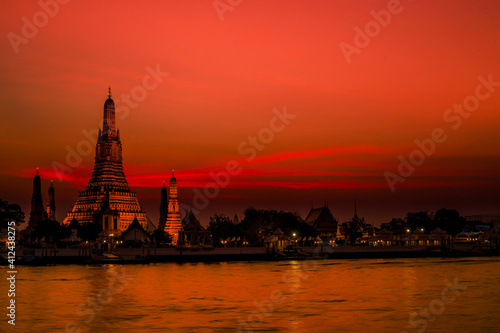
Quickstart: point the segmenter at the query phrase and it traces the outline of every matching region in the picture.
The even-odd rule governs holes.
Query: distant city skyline
[[[175,2],[151,5],[102,3],[99,10],[74,1],[64,5],[27,41],[14,46],[10,37],[3,38],[0,59],[1,130],[0,198],[20,205],[28,217],[34,175],[39,167],[44,205],[51,179],[56,192],[57,220],[62,221],[91,176],[98,127],[102,127],[102,100],[107,87],[111,86],[117,109],[117,126],[122,136],[124,170],[128,181],[152,222],[158,224],[161,187],[175,169],[181,205],[191,206],[208,185],[234,161],[241,172],[235,173],[199,211],[198,218],[206,226],[210,215],[218,213],[242,218],[245,207],[297,211],[304,219],[309,209],[327,203],[340,223],[351,217],[357,199],[359,215],[375,226],[411,211],[455,208],[463,215],[499,213],[500,181],[499,171],[500,73],[498,34],[500,23],[496,18],[500,4],[494,1],[436,3],[424,1],[401,1],[399,7],[391,7],[390,2],[317,1],[313,7],[294,0],[284,6],[261,1],[244,3],[221,16],[208,1],[194,5]],[[1,15],[3,36],[26,35],[24,25],[43,9],[37,2],[9,3]],[[358,50],[346,56],[346,44]]]

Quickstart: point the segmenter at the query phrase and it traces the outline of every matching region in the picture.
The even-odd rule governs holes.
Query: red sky
[[[212,213],[239,214],[247,207],[297,210],[304,218],[311,205],[318,206],[327,201],[334,215],[343,221],[352,215],[353,198],[357,197],[359,213],[375,225],[411,210],[435,210],[444,206],[457,209],[463,214],[498,213],[500,189],[499,157],[500,85],[479,88],[483,98],[468,118],[445,112],[475,93],[481,77],[500,83],[500,3],[496,1],[451,1],[401,0],[399,6],[392,1],[244,1],[219,16],[212,1],[72,1],[59,5],[56,13],[45,22],[38,1],[7,2],[0,14],[1,43],[0,62],[0,150],[0,198],[21,204],[28,215],[34,169],[40,167],[44,194],[53,175],[53,162],[67,165],[67,150],[86,147],[84,131],[95,131],[101,124],[107,89],[110,85],[117,108],[117,123],[122,137],[125,173],[154,224],[158,220],[159,188],[175,168],[183,204],[193,206],[194,188],[201,189],[211,181],[209,173],[224,170],[228,161],[237,160],[242,169],[199,214],[204,224]],[[82,156],[62,182],[55,180],[58,220],[62,220],[91,175],[93,152]],[[442,128],[447,137],[404,182],[396,183],[393,193],[383,175],[387,171],[397,174],[400,155],[407,159],[416,148],[415,140],[429,139],[434,128]],[[251,158],[246,140],[269,127],[277,109],[296,116]],[[384,28],[368,31],[370,40],[347,60],[341,49],[342,42],[355,46],[355,28],[375,27],[373,12],[386,11],[389,6],[394,13]],[[168,74],[145,97],[128,106],[121,96],[140,92],[149,68]],[[22,25],[34,21],[39,24],[35,33]],[[147,85],[156,85],[154,80],[148,79]]]

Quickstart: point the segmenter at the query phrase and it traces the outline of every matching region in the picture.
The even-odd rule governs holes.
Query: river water
[[[16,286],[16,329],[7,324],[8,319],[4,313],[0,332],[339,332],[500,332],[500,266],[498,257],[449,259],[429,258],[406,259],[326,260],[268,262],[170,263],[143,265],[126,265],[18,267]],[[2,279],[0,285],[2,308],[8,304],[7,292],[9,288],[6,279]],[[5,276],[8,268],[2,267]]]

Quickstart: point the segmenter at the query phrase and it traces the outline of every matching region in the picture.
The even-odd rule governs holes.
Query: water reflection
[[[20,332],[65,332],[67,323],[76,323],[66,331],[85,332],[166,332],[236,332],[238,328],[243,332],[329,332],[341,330],[349,332],[416,332],[416,326],[410,324],[409,316],[439,296],[445,285],[445,280],[452,281],[455,277],[468,288],[428,325],[427,332],[476,332],[497,329],[500,323],[496,310],[500,305],[500,271],[497,258],[457,259],[434,259],[362,260],[325,260],[307,264],[302,261],[276,262],[236,262],[204,264],[200,263],[115,266],[80,266],[20,267],[18,272],[16,330]],[[110,281],[119,281],[119,276],[127,276],[126,284],[116,284],[116,289],[110,288]],[[0,289],[7,290],[6,281],[0,281]]]

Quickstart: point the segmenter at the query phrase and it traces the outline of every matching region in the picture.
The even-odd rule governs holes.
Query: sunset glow
[[[0,179],[3,200],[19,203],[29,213],[32,177],[39,166],[44,195],[52,178],[59,198],[57,217],[62,220],[91,175],[98,127],[102,127],[102,106],[111,85],[122,143],[125,174],[154,224],[158,219],[160,188],[175,168],[181,202],[191,206],[195,188],[202,190],[233,161],[242,170],[230,178],[199,216],[204,225],[212,213],[221,212],[231,216],[250,206],[298,211],[303,216],[311,206],[328,202],[334,214],[342,219],[352,215],[354,197],[365,218],[376,225],[409,210],[431,210],[446,206],[460,210],[461,214],[498,213],[499,184],[500,56],[500,3],[493,1],[399,1],[329,1],[273,3],[247,0],[220,16],[211,1],[165,1],[141,3],[134,1],[70,2],[58,6],[57,11],[26,38],[25,22],[36,22],[37,13],[44,10],[37,1],[7,2],[1,14],[2,50],[0,54],[1,114],[1,142]],[[392,7],[394,12],[377,31],[369,31],[363,47],[356,44],[357,28],[364,33],[368,23]],[[406,160],[419,159],[408,177],[398,173],[402,157]],[[347,57],[340,46],[344,42],[359,50]],[[389,186],[386,171],[403,178]],[[442,129],[439,139],[429,146],[435,129]],[[459,113],[456,104],[465,104]]]

